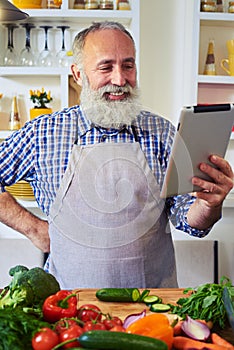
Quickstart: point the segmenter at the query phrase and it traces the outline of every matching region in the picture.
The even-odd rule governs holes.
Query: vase
[[[33,108],[31,109],[30,110],[30,120],[31,120],[37,117],[38,116],[46,114],[48,114],[52,113],[52,109],[50,108]]]

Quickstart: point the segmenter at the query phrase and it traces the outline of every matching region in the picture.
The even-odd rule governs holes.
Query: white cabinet
[[[234,76],[229,76],[221,67],[221,60],[228,57],[226,41],[234,38],[234,14],[226,12],[200,12],[200,0],[193,0],[195,1],[185,5],[189,8],[190,14],[192,10],[193,15],[189,17],[191,23],[186,25],[188,33],[185,34],[186,45],[185,60],[185,67],[187,67],[185,79],[185,96],[190,104],[234,103]],[[216,70],[216,75],[203,75],[206,60],[209,40],[214,40],[214,51]],[[234,131],[231,136],[232,141],[234,138]]]
[[[191,92],[191,99],[193,95],[194,102],[203,104],[206,103],[230,103],[234,101],[234,77],[228,75],[221,67],[220,63],[223,58],[227,58],[227,54],[226,41],[234,38],[234,14],[226,12],[219,13],[217,12],[200,12],[200,0],[194,0],[193,11],[194,15],[193,24],[193,37],[190,45],[193,55],[192,54],[191,67],[193,77],[192,81],[194,82]],[[203,75],[206,59],[209,40],[214,40],[214,50],[216,69],[216,76]]]
[[[30,44],[36,56],[44,49],[44,31],[40,26],[45,25],[49,25],[53,27],[48,33],[48,45],[50,49],[56,52],[61,48],[62,42],[62,37],[61,30],[56,27],[64,24],[70,27],[65,32],[65,44],[67,51],[71,50],[73,40],[78,31],[86,27],[95,21],[110,20],[118,21],[126,26],[130,31],[135,39],[137,50],[137,64],[139,68],[139,16],[140,0],[136,0],[130,1],[131,10],[116,10],[116,1],[114,1],[114,10],[81,10],[73,9],[73,2],[68,0],[64,0],[61,9],[24,9],[29,14],[29,18],[25,22],[32,23],[36,26],[30,31]],[[12,94],[18,92],[19,106],[21,117],[23,123],[29,119],[29,109],[33,107],[29,97],[29,89],[39,89],[44,86],[47,90],[51,90],[53,100],[50,105],[54,111],[78,103],[77,95],[74,93],[74,89],[69,79],[71,76],[70,67],[42,67],[0,66],[0,91],[4,97],[1,102],[1,108],[0,129],[7,129],[8,119],[11,103]],[[19,22],[13,33],[14,43],[14,47],[19,53],[25,45],[25,29],[20,25],[24,22]],[[0,58],[7,46],[7,29],[4,25],[0,25]]]

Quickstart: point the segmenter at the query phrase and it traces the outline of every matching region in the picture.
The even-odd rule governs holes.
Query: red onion
[[[181,328],[184,333],[189,337],[195,340],[199,340],[204,341],[208,339],[210,335],[210,331],[209,327],[205,324],[196,320],[192,319],[191,317],[187,316],[185,321],[182,323]]]
[[[146,316],[146,310],[144,309],[141,313],[131,314],[126,317],[124,321],[123,326],[125,329],[131,324],[139,319],[140,319]]]

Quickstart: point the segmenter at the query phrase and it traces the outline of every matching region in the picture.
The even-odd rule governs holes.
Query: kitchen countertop
[[[108,313],[113,316],[117,316],[124,320],[127,315],[134,313],[139,313],[146,309],[148,315],[150,313],[149,308],[145,304],[141,303],[131,302],[133,303],[113,302],[104,302],[97,299],[95,295],[96,293],[96,289],[76,289],[79,293],[79,305],[88,303],[93,304],[99,307],[103,313]],[[176,304],[177,300],[182,297],[186,297],[187,294],[183,294],[184,289],[180,288],[166,288],[164,289],[150,289],[150,294],[154,294],[162,298],[162,302],[165,303]],[[223,330],[215,329],[215,331],[223,337],[234,345],[234,333],[230,327]],[[166,313],[171,321],[176,318],[176,315]]]

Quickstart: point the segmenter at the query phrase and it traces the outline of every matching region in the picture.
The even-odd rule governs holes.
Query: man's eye
[[[129,70],[134,69],[134,65],[132,64],[126,64],[122,67],[126,70]]]
[[[106,65],[104,66],[100,66],[99,69],[101,71],[110,71],[112,68],[112,66],[108,65],[109,66]]]

